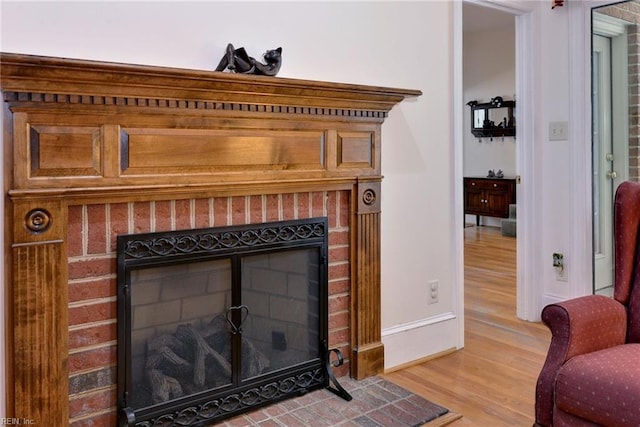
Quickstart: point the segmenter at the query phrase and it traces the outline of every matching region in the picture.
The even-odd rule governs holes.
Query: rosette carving
[[[26,227],[30,232],[35,233],[42,233],[49,229],[51,225],[52,221],[51,216],[49,212],[43,209],[33,209],[26,214],[24,222]]]
[[[368,206],[372,205],[376,202],[377,196],[374,190],[372,189],[368,189],[363,192],[363,194],[362,199],[364,204]]]

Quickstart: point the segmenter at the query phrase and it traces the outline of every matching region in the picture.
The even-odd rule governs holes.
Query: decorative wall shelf
[[[494,99],[490,103],[477,103],[477,101],[471,101],[467,104],[471,109],[471,131],[474,136],[478,138],[511,137],[515,137],[516,133],[516,128],[514,111],[516,105],[515,101],[504,101]]]

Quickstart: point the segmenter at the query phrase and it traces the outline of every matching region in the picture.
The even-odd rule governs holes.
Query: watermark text
[[[0,418],[0,426],[7,425],[35,425],[35,420],[26,418]]]

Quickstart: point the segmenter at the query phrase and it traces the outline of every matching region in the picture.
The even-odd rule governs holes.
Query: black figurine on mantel
[[[227,46],[226,53],[221,60],[215,71],[223,71],[226,69],[236,73],[276,76],[281,66],[282,60],[282,47],[275,49],[266,51],[263,55],[265,63],[260,62],[254,58],[248,55],[243,47],[236,49],[230,42]]]

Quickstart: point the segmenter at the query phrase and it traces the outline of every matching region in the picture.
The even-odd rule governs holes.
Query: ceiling
[[[468,2],[463,2],[463,32],[481,31],[491,29],[510,27],[515,27],[515,19],[514,15],[489,7],[484,7]]]

